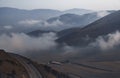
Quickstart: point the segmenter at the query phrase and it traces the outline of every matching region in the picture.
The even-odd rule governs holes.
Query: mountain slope
[[[62,37],[69,34],[79,30],[81,28],[76,27],[75,28],[71,28],[60,31],[56,33],[58,37]]]
[[[116,31],[116,30],[120,30],[120,11],[118,11],[116,12],[111,14],[104,17],[99,20],[95,21],[95,22],[90,24],[87,26],[83,28],[78,30],[78,31],[71,33],[65,36],[58,39],[57,41],[60,42],[64,42],[70,45],[82,45],[87,44],[92,40],[87,40],[87,42],[85,38],[88,37],[92,39],[94,39],[101,35],[105,35]]]

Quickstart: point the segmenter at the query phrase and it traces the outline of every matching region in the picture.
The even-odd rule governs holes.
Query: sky
[[[65,10],[75,8],[85,9],[98,10],[120,10],[120,0],[0,0],[0,7],[12,7],[22,9],[50,9]]]

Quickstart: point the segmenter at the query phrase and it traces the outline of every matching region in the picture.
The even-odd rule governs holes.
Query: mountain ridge
[[[61,38],[56,41],[60,42],[64,42],[64,41],[72,45],[73,44],[78,44],[78,45],[83,43],[83,45],[85,41],[81,39],[84,38],[88,35],[90,38],[96,38],[101,35],[106,35],[110,33],[117,31],[115,30],[120,30],[120,26],[119,28],[120,22],[120,17],[119,19],[120,15],[120,11],[116,11],[118,12],[113,13],[102,18],[90,24],[85,27],[81,28],[80,30],[70,34]],[[87,42],[89,42],[88,40]],[[112,27],[114,28],[111,28]]]

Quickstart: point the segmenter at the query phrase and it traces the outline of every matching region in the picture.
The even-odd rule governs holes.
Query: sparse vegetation
[[[26,74],[24,75],[25,77],[23,78],[29,78],[27,73],[25,69],[17,60],[12,57],[7,53],[6,52],[1,50],[0,53],[0,71],[1,75],[2,75],[6,78],[22,78],[22,74]],[[26,72],[23,72],[24,71]],[[0,76],[0,78],[1,78],[1,77]]]
[[[16,62],[15,62],[11,60],[7,59],[4,61],[11,63],[13,65],[17,65]]]

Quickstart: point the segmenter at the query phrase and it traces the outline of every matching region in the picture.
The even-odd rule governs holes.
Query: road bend
[[[32,78],[42,78],[42,76],[38,70],[30,61],[26,59],[21,56],[14,54],[9,54],[18,60],[25,68],[28,73],[29,77]]]

